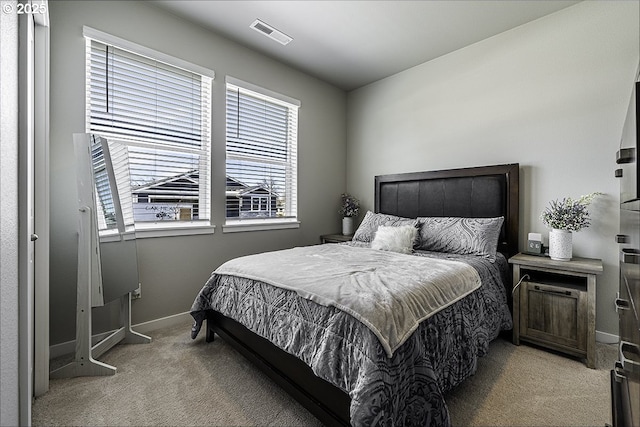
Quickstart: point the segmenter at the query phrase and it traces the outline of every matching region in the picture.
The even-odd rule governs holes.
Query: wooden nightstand
[[[327,243],[338,243],[351,241],[353,237],[353,233],[352,235],[334,234],[328,234],[326,235],[321,235],[320,238],[322,244]]]
[[[509,263],[513,264],[513,317],[514,321],[513,336],[513,343],[519,345],[522,340],[572,355],[586,358],[586,365],[590,368],[595,368],[595,320],[596,276],[603,271],[602,261],[598,259],[582,258],[575,257],[568,261],[556,261],[544,256],[529,255],[520,253],[510,258]]]

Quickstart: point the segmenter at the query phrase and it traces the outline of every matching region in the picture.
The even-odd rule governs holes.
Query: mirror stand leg
[[[79,303],[77,308],[76,325],[76,344],[74,360],[68,364],[50,372],[50,378],[54,379],[59,378],[68,378],[82,376],[107,376],[116,374],[116,367],[107,364],[96,360],[92,356],[92,347],[91,314],[90,295],[85,287],[80,286],[78,289],[78,299]]]
[[[122,318],[121,324],[124,324],[125,336],[122,342],[130,344],[139,344],[150,343],[152,339],[149,337],[140,333],[133,331],[131,327],[131,293],[121,296],[121,309],[120,311]]]

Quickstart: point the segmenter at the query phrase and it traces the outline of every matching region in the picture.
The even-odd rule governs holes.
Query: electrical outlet
[[[131,299],[140,299],[141,297],[141,284],[140,282],[138,288],[132,291],[131,294]]]

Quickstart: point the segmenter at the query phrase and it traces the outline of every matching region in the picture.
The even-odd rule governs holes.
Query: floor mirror
[[[76,347],[73,361],[51,372],[50,378],[85,376],[113,375],[117,369],[96,359],[118,343],[149,343],[151,338],[131,330],[131,295],[139,286],[137,255],[130,185],[128,154],[126,146],[93,134],[82,133],[73,135],[77,183],[78,217],[78,259],[76,325]],[[95,344],[92,332],[92,308],[99,307],[117,300],[120,304],[120,327]]]

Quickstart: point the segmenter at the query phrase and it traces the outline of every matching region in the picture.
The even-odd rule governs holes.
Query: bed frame
[[[498,248],[507,258],[518,252],[519,216],[519,164],[508,164],[504,165],[375,176],[375,211],[410,218],[421,216],[488,217],[505,216]],[[237,322],[212,310],[207,313],[206,342],[214,341],[214,332],[220,336],[270,377],[313,414],[326,425],[349,425],[350,398],[345,392],[316,376],[305,363],[252,332]]]

